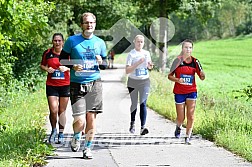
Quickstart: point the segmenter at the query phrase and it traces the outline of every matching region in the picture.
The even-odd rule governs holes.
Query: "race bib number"
[[[184,81],[185,82],[180,84],[188,85],[192,85],[193,83],[194,76],[190,75],[181,74],[180,77],[180,79],[181,77]]]
[[[90,60],[85,60],[84,64],[83,65],[83,70],[89,70],[94,69],[95,63],[93,60],[88,61]]]
[[[83,64],[83,69],[80,71],[76,71],[75,74],[77,76],[83,77],[92,75],[93,73],[97,72],[96,68],[95,67],[96,65],[94,60],[85,60]]]
[[[52,72],[52,76],[51,79],[65,79],[64,72],[58,71],[60,70],[55,70],[53,74]]]
[[[147,69],[145,68],[140,68],[135,70],[136,74],[136,76],[148,75],[147,74]]]

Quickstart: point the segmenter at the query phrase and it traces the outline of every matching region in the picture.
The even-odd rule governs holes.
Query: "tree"
[[[199,17],[203,23],[209,18],[212,16],[212,10],[211,6],[213,6],[213,4],[218,4],[220,0],[209,0],[205,1],[201,0],[156,0],[152,1],[144,0],[138,1],[136,0],[136,4],[138,5],[141,10],[138,11],[137,15],[139,20],[142,19],[141,23],[144,24],[151,24],[151,23],[154,19],[161,18],[166,18],[168,19],[170,14],[174,13],[172,12],[177,12],[182,10],[182,12],[187,13],[188,17],[190,13],[198,14],[197,15],[197,17]],[[167,45],[167,37],[169,36],[169,32],[166,31],[168,30],[167,25],[165,25],[160,23],[161,28],[160,26],[159,36],[164,38],[160,39],[159,40],[159,48],[161,51],[159,55],[159,68],[163,73],[166,68],[167,53],[166,52],[167,48],[166,43]],[[200,15],[203,13],[204,11],[204,15]],[[145,26],[148,27],[150,26]]]
[[[1,7],[0,16],[0,22],[1,20],[0,29],[0,40],[1,38],[0,47],[0,83],[2,87],[8,87],[16,72],[20,74],[26,70],[32,62],[27,58],[27,55],[31,54],[31,58],[40,56],[36,50],[38,48],[44,44],[44,40],[42,40],[47,31],[47,22],[48,20],[46,14],[53,8],[53,4],[40,0],[19,1],[5,0],[1,0],[0,7]],[[35,52],[30,51],[25,49],[33,47]],[[24,65],[19,67],[17,65],[18,63]],[[16,71],[14,69],[16,67]],[[17,75],[15,76],[21,76]]]
[[[79,16],[84,12],[89,11],[93,13],[97,16],[97,30],[105,30],[110,28],[119,20],[123,18],[128,20],[140,29],[155,45],[159,47],[159,59],[158,64],[160,71],[164,71],[166,68],[167,52],[166,54],[167,37],[159,34],[158,40],[154,40],[151,35],[150,31],[150,27],[153,21],[159,18],[167,18],[168,20],[170,14],[178,10],[183,10],[188,13],[199,13],[197,16],[201,16],[199,10],[206,13],[201,18],[203,21],[209,13],[211,13],[209,6],[213,5],[213,4],[218,2],[218,0],[210,0],[206,1],[200,0],[155,0],[151,1],[147,0],[131,0],[127,1],[111,0],[102,0],[98,1],[92,0],[78,0],[74,1],[60,0],[54,0],[58,7],[59,5],[63,10],[65,5],[67,13],[62,20],[65,20],[67,14],[68,18],[67,23],[67,34],[72,36],[75,32],[80,31],[79,24]],[[167,27],[161,27],[159,33],[160,34],[162,30],[164,34],[168,35]],[[60,18],[63,13],[61,14],[56,17]],[[56,18],[52,17],[52,21]],[[150,49],[154,51],[153,47]],[[148,42],[146,46],[149,46]],[[69,9],[72,13],[68,11]],[[162,24],[159,25],[163,26]]]

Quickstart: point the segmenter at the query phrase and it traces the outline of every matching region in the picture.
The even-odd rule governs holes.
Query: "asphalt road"
[[[72,124],[71,108],[69,104],[67,111],[67,124],[65,130],[65,140],[64,144],[52,144],[56,149],[55,156],[49,156],[47,159],[47,167],[69,167],[71,166],[80,167],[164,167],[237,167],[252,166],[252,164],[222,148],[217,146],[213,143],[203,139],[199,136],[195,135],[192,140],[192,145],[186,145],[184,143],[185,129],[182,130],[182,139],[174,139],[174,132],[175,124],[152,111],[148,108],[147,123],[150,133],[144,136],[140,136],[140,125],[139,114],[136,115],[136,134],[133,135],[129,133],[130,111],[129,112],[130,100],[126,87],[121,81],[121,79],[124,74],[124,66],[120,65],[114,65],[116,69],[107,69],[102,71],[104,106],[104,112],[97,116],[97,130],[92,150],[94,158],[91,160],[82,159],[82,153],[84,138],[82,140],[81,149],[77,152],[72,152],[70,148],[70,141],[73,134]],[[48,122],[46,126],[48,136],[51,129],[48,118],[47,117]]]

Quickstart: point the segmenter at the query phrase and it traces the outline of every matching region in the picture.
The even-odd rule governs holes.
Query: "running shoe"
[[[49,140],[49,143],[55,143],[57,133],[57,129],[53,129],[51,132],[51,133],[48,140]]]
[[[56,144],[62,144],[64,140],[64,134],[63,133],[59,133],[58,136],[58,143]]]
[[[146,128],[141,128],[140,135],[144,135],[149,133],[148,129]]]
[[[130,133],[134,134],[135,132],[135,124],[131,124],[129,129]]]
[[[176,129],[174,133],[176,138],[180,138],[181,128],[177,126],[176,125]]]
[[[92,159],[93,157],[91,151],[91,149],[89,148],[84,148],[83,153],[83,158],[86,159]]]
[[[189,137],[185,137],[185,144],[190,145],[191,145],[190,140],[190,138]]]
[[[71,141],[71,149],[74,153],[75,152],[79,151],[80,147],[80,140],[78,140],[73,137]]]

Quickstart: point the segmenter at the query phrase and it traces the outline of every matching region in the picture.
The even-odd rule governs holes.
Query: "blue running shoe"
[[[174,134],[176,138],[180,138],[181,128],[177,126],[176,125],[176,129],[174,133]]]
[[[64,134],[63,133],[59,133],[58,136],[58,143],[56,144],[62,144],[64,141]]]
[[[51,132],[51,133],[49,137],[49,143],[55,143],[57,133],[57,129],[53,129]]]

